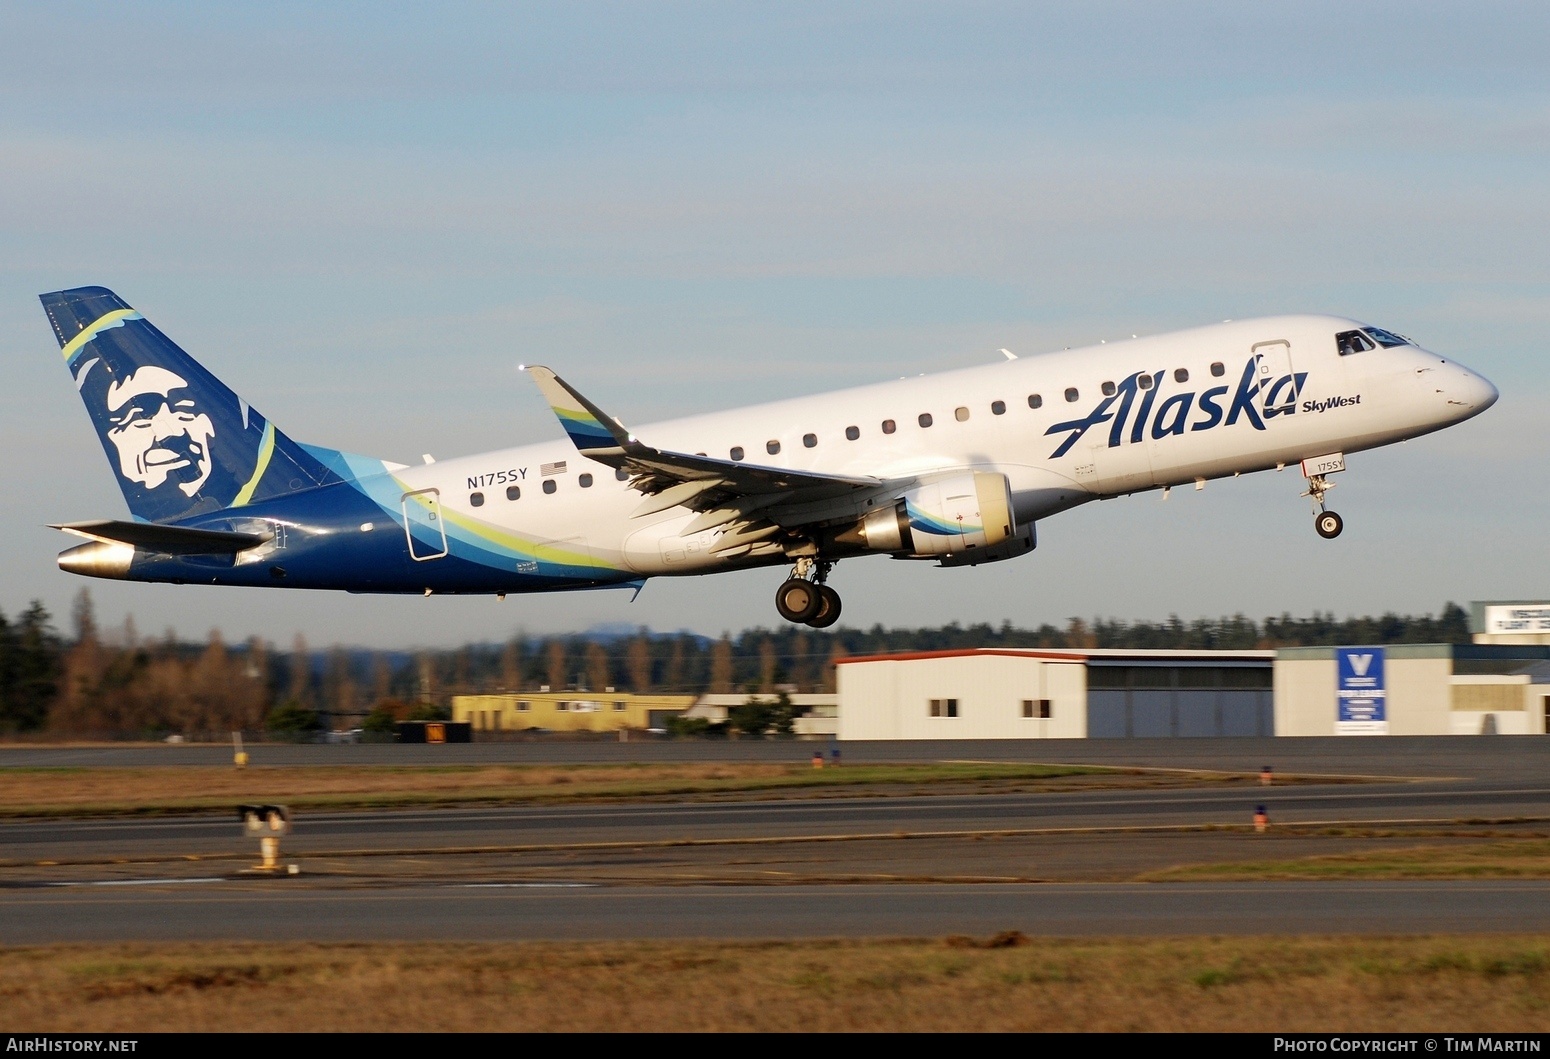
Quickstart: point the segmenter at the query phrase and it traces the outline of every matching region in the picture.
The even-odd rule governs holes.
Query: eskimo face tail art
[[[82,574],[142,581],[331,589],[359,592],[496,594],[641,585],[650,576],[697,575],[758,566],[790,565],[775,602],[783,618],[821,628],[838,621],[841,600],[827,580],[839,559],[877,553],[957,567],[1011,559],[1035,549],[1035,521],[1093,499],[1289,466],[1301,468],[1320,536],[1338,537],[1344,522],[1324,505],[1330,476],[1347,468],[1347,455],[1435,431],[1478,415],[1498,398],[1483,377],[1392,332],[1341,317],[1306,315],[1247,320],[654,424],[632,432],[545,366],[526,369],[560,422],[562,440],[410,466],[293,441],[109,289],[86,287],[42,295],[41,301],[134,521],[100,519],[57,526],[89,541],[60,554],[61,568]]]
[[[134,518],[150,521],[172,521],[195,514],[230,508],[340,480],[299,448],[121,299],[103,287],[88,287],[41,296],[70,373],[102,441]]]

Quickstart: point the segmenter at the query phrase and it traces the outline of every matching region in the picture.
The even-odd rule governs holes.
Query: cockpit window
[[[1406,338],[1382,329],[1370,327],[1365,329],[1365,333],[1383,347],[1388,348],[1407,345],[1411,344]]]
[[[1362,331],[1354,330],[1336,334],[1337,349],[1340,356],[1345,356],[1372,350],[1376,348],[1372,340],[1367,337]]]

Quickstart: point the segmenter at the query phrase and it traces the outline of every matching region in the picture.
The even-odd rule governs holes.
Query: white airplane
[[[1345,469],[1345,455],[1419,436],[1478,415],[1499,395],[1487,379],[1392,332],[1340,317],[1305,315],[1246,320],[957,370],[626,429],[545,366],[527,369],[557,415],[569,439],[411,466],[293,442],[109,290],[89,287],[43,295],[41,300],[135,518],[58,525],[89,542],[61,553],[60,567],[80,574],[142,581],[310,588],[385,593],[515,593],[643,584],[646,579],[791,564],[775,605],[786,620],[823,628],[839,619],[841,599],[828,582],[837,560],[875,553],[958,566],[1012,559],[1034,549],[1036,521],[1087,501],[1297,464],[1306,478],[1318,533],[1331,539],[1343,529],[1340,516],[1324,507],[1331,474]]]

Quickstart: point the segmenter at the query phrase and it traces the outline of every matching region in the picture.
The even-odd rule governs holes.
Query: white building
[[[1545,734],[1550,728],[1550,644],[1488,643],[1286,648],[1276,651],[961,650],[846,658],[838,663],[838,738],[847,740],[1128,738],[1132,737]],[[1496,634],[1527,637],[1529,631]]]
[[[1478,601],[1471,604],[1470,625],[1473,642],[1477,644],[1550,645],[1550,601],[1520,601]]]
[[[1043,738],[1272,735],[1272,651],[1161,651],[978,649],[845,658],[837,665],[839,708],[838,737],[843,740]]]
[[[787,701],[800,712],[793,722],[793,732],[800,738],[813,739],[834,737],[837,732],[837,695],[830,693],[804,693],[787,691]],[[751,698],[770,699],[773,695],[743,692],[735,694],[708,693],[700,696],[684,716],[688,718],[703,718],[714,723],[727,722],[730,708],[747,703]]]
[[[1503,644],[1393,644],[1382,647],[1330,647],[1286,648],[1278,651],[1275,666],[1275,733],[1289,736],[1545,734],[1550,707],[1550,646]]]

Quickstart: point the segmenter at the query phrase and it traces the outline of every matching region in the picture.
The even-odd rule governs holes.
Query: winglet
[[[547,367],[534,365],[526,368],[579,452],[593,458],[621,455],[638,444],[619,423],[566,383]]]

